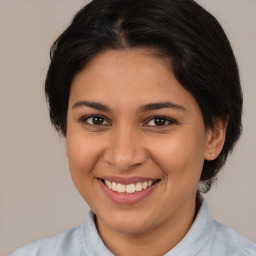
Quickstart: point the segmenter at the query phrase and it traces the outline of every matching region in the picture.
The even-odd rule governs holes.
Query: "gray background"
[[[70,176],[65,155],[65,141],[55,133],[50,124],[43,91],[43,84],[49,61],[49,48],[58,35],[69,23],[71,18],[78,9],[88,1],[52,0],[37,1],[33,0],[0,0],[0,144],[0,255],[5,256],[22,245],[36,239],[52,235],[82,222],[88,209],[73,185]],[[256,53],[255,49],[256,41],[256,0],[197,0],[208,10],[216,16],[223,26],[229,37],[239,63],[245,103],[244,116],[244,132],[234,152],[220,175],[217,183],[207,197],[213,217],[222,222],[232,227],[256,242],[256,188],[255,184],[256,174],[254,162],[256,158],[256,141],[255,137],[256,125],[255,111],[256,107],[256,77]]]

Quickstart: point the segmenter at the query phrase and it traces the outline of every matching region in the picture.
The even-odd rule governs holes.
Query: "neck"
[[[156,256],[163,255],[170,251],[173,248],[184,238],[191,226],[195,218],[197,212],[196,201],[195,199],[192,204],[186,204],[180,209],[178,211],[173,218],[163,223],[156,228],[146,231],[142,233],[132,234],[119,233],[112,230],[105,226],[105,224],[100,221],[96,219],[96,223],[99,234],[107,248],[115,255],[121,256],[140,255]]]

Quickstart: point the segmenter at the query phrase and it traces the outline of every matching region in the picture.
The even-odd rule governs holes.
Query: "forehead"
[[[81,100],[92,100],[109,104],[130,107],[136,104],[148,104],[149,102],[164,101],[171,101],[178,104],[187,102],[189,104],[196,104],[192,95],[180,85],[173,73],[170,58],[165,57],[150,49],[135,49],[131,50],[109,50],[99,54],[90,61],[86,67],[75,76],[71,87],[70,98],[70,102]]]

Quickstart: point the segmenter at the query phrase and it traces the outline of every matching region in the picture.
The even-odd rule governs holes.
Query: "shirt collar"
[[[211,247],[211,242],[213,239],[216,229],[214,222],[210,215],[209,209],[206,201],[201,195],[200,197],[202,202],[201,206],[193,223],[188,232],[185,236],[172,250],[168,252],[165,256],[197,256],[201,254],[203,250],[203,255],[209,255]]]
[[[108,249],[103,242],[98,233],[94,220],[94,213],[90,210],[86,218],[83,226],[82,227],[82,231],[84,247],[84,251],[86,252],[86,255],[103,256],[101,255],[108,256],[113,256],[113,255]]]

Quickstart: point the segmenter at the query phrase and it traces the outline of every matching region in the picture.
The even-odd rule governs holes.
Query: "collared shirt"
[[[209,210],[206,201],[204,200],[190,229],[186,235],[173,249],[168,252],[165,256],[256,256],[256,245],[252,242],[232,229],[213,220],[210,216]],[[90,211],[87,216],[83,225],[72,228],[53,237],[42,239],[29,244],[21,248],[12,254],[10,256],[113,256],[113,255],[104,244],[99,235],[96,228],[92,211]]]

